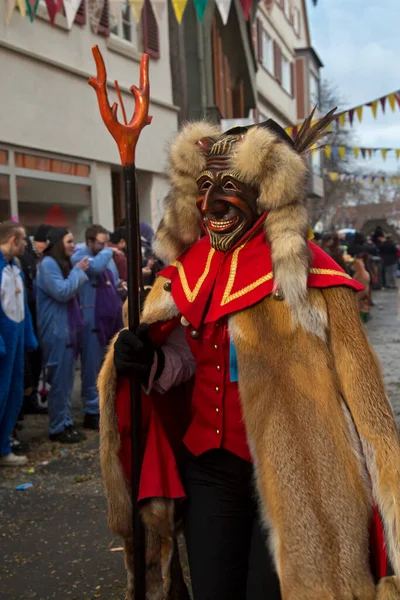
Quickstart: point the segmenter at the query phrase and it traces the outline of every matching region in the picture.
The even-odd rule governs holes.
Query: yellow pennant
[[[386,149],[381,149],[381,152],[383,160],[386,160],[388,150]]]
[[[398,160],[400,157],[400,149],[396,149],[396,159]]]
[[[360,148],[356,147],[354,147],[353,150],[354,155],[356,159],[358,159],[360,150]]]
[[[325,146],[324,148],[325,154],[329,160],[331,157],[332,151],[332,147],[330,146]]]
[[[395,94],[393,93],[389,95],[388,98],[390,106],[393,112],[395,111],[396,103]]]
[[[342,161],[344,159],[346,155],[346,147],[344,146],[339,146],[338,149],[339,155]]]
[[[345,125],[345,123],[346,113],[342,113],[339,117],[340,123],[343,128]]]
[[[289,127],[285,129],[286,133],[291,137],[292,137],[293,129],[292,127]]]
[[[333,126],[332,122],[330,122],[326,129],[326,131],[331,132],[332,132]]]
[[[363,110],[363,105],[356,107],[356,111],[358,119],[360,123],[362,122]]]
[[[387,182],[390,187],[392,184],[392,179],[388,179]]]
[[[378,100],[376,100],[371,103],[371,109],[374,117],[376,120],[377,114]]]
[[[369,158],[372,158],[373,153],[373,149],[372,148],[368,148],[367,150],[368,152]]]
[[[314,239],[314,234],[311,227],[309,226],[308,240],[310,241],[310,240]]]
[[[15,0],[15,4],[18,6],[21,16],[24,17],[26,16],[26,0]]]
[[[332,181],[336,181],[338,177],[339,174],[336,172],[332,172],[331,174],[330,172],[330,177]]]
[[[182,20],[183,14],[185,10],[188,0],[172,0],[172,4],[174,9],[175,15],[178,22],[180,24]]]
[[[131,7],[132,12],[137,23],[139,23],[141,18],[141,14],[144,2],[144,0],[129,0],[129,3]]]
[[[394,180],[396,184],[399,184],[399,180],[400,181],[399,177],[395,177]]]

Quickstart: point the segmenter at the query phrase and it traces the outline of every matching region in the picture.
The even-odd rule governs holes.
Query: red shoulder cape
[[[173,264],[162,270],[159,274],[171,280],[173,298],[181,314],[196,328],[203,322],[213,322],[227,315],[254,305],[272,292],[274,288],[274,281],[270,247],[266,240],[264,230],[262,226],[266,217],[264,215],[241,241],[227,253],[215,250],[211,247],[208,234],[202,238],[177,259]],[[363,289],[362,285],[353,279],[330,257],[315,244],[309,241],[309,248],[313,257],[308,279],[308,286],[321,288],[332,286],[343,285],[358,291]]]

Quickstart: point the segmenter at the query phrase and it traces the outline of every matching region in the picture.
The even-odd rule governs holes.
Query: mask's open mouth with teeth
[[[216,233],[227,233],[235,229],[241,219],[237,211],[232,205],[224,215],[223,211],[219,211],[207,212],[204,219],[206,227],[210,230]]]

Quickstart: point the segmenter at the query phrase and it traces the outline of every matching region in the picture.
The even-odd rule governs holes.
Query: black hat
[[[46,224],[40,224],[34,236],[34,241],[39,242],[46,242],[47,240],[47,235],[49,231],[51,228],[51,226]]]
[[[63,227],[50,227],[47,234],[47,239],[45,240],[49,243],[49,247],[54,245],[56,243],[66,235],[70,233],[69,230]]]

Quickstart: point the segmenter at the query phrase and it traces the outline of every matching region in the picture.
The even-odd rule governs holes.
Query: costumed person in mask
[[[80,287],[88,281],[86,273],[89,265],[87,256],[83,258],[73,267],[71,263],[71,257],[74,251],[74,237],[68,230],[62,227],[53,227],[47,233],[48,246],[38,267],[36,283],[37,324],[47,381],[51,386],[48,398],[49,422],[49,439],[65,444],[80,442],[86,437],[77,430],[72,421],[71,408],[76,360],[81,350],[84,324],[82,312],[78,302],[77,293]]]
[[[11,444],[11,436],[16,423],[22,405],[24,374],[24,352],[37,349],[37,342],[33,329],[32,322],[23,283],[23,274],[17,265],[16,258],[22,256],[26,246],[26,233],[24,227],[18,222],[9,221],[0,224],[0,467],[13,467],[27,464],[27,456],[16,456],[12,451]]]
[[[113,258],[114,254],[123,254],[118,248],[108,247],[109,235],[106,229],[99,225],[93,225],[85,231],[86,244],[78,244],[75,252],[72,257],[72,264],[76,264],[85,257],[89,257],[88,280],[79,291],[79,298],[84,317],[85,323],[81,356],[82,380],[82,398],[85,415],[83,426],[88,429],[99,430],[99,400],[96,382],[106,349],[111,339],[122,326],[122,302],[117,291],[119,280],[118,273]]]
[[[356,293],[362,287],[309,239],[306,199],[307,151],[321,138],[334,115],[330,113],[312,126],[313,114],[302,125],[294,142],[273,120],[248,128],[236,128],[223,134],[209,123],[191,123],[184,128],[170,149],[171,188],[154,244],[155,253],[170,266],[161,271],[145,303],[138,332],[121,331],[109,352],[99,378],[101,405],[101,464],[108,502],[110,529],[124,538],[129,600],[133,594],[131,505],[129,480],[131,473],[129,375],[135,373],[143,385],[144,455],[138,499],[146,532],[147,598],[188,598],[184,591],[175,592],[182,581],[173,551],[174,519],[182,511],[194,600],[378,600],[400,598],[400,579],[384,577],[386,566],[378,508],[385,526],[387,547],[396,575],[400,575],[400,445],[394,417],[386,396],[377,360],[369,345],[359,317]],[[375,538],[373,565],[370,560],[370,534]],[[189,382],[194,386],[189,404]],[[185,402],[188,422],[183,422]]]

